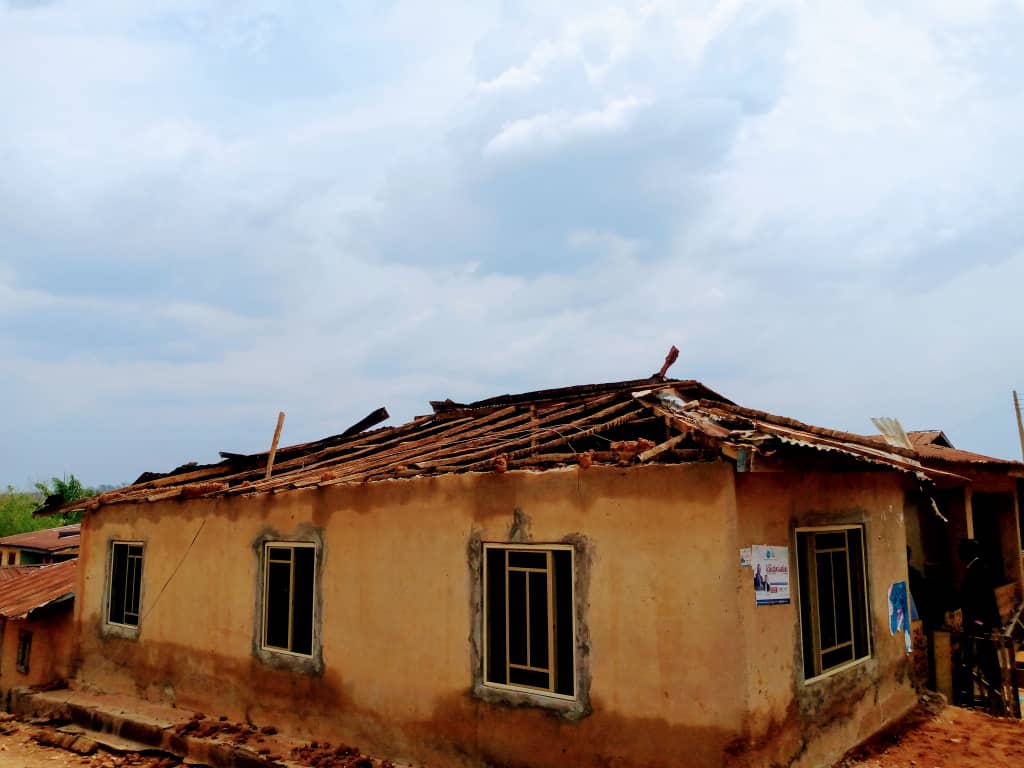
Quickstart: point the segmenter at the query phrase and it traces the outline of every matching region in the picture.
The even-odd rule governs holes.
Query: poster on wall
[[[890,634],[894,635],[898,632],[902,632],[904,636],[906,651],[909,655],[912,651],[912,640],[908,599],[907,582],[901,581],[890,585],[888,591],[888,610]]]
[[[751,567],[752,547],[745,547],[740,549],[740,567]]]
[[[751,558],[754,575],[755,602],[757,606],[766,605],[788,604],[790,600],[790,588],[788,548],[779,546],[753,545]]]

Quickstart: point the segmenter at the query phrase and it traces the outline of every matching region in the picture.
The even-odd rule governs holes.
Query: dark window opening
[[[264,570],[265,574],[264,599],[263,646],[269,649],[285,651],[310,657],[313,652],[314,599],[315,593],[315,548],[311,545],[292,545],[276,543],[266,545],[264,552]]]
[[[24,674],[28,674],[30,667],[30,659],[32,640],[32,633],[27,631],[19,631],[16,661],[16,667],[18,671]]]
[[[803,531],[797,533],[798,567],[802,636],[805,678],[811,678],[870,654],[867,606],[866,576],[862,527],[823,531]]]
[[[12,566],[15,564],[16,558],[16,552],[11,551],[7,553],[7,565]]]
[[[111,552],[110,582],[107,619],[109,623],[133,626],[139,626],[141,595],[141,580],[143,553],[143,546],[139,544],[113,542]]]
[[[522,687],[567,696],[575,696],[575,678],[573,614],[573,572],[571,549],[547,549],[537,546],[519,549],[485,545],[484,577],[486,654],[485,683]]]
[[[1006,493],[981,493],[977,492],[972,494],[971,502],[972,506],[973,536],[981,546],[981,556],[997,584],[1001,585],[1011,581],[1006,566],[1020,555],[1015,546],[1004,551],[1004,542],[1015,539],[1013,528],[1015,513],[1012,494]]]

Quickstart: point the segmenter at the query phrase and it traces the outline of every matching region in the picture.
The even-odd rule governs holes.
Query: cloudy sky
[[[0,484],[19,486],[71,471],[88,484],[131,482],[140,472],[269,446],[278,409],[288,413],[282,442],[300,442],[340,431],[382,404],[398,422],[427,411],[429,398],[465,400],[528,389],[640,377],[655,371],[673,342],[682,350],[672,376],[696,378],[743,404],[835,428],[871,431],[870,416],[897,416],[907,428],[943,428],[958,446],[1005,457],[1019,457],[1010,390],[1023,387],[1021,292],[1024,287],[1024,75],[1024,3],[919,0],[854,3],[473,0],[465,3],[231,0],[0,0]]]

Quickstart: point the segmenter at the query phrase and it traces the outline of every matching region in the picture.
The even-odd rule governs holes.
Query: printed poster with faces
[[[773,605],[790,603],[790,582],[788,548],[780,546],[754,545],[751,553],[756,605]]]

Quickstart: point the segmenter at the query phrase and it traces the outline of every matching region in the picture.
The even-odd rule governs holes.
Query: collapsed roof
[[[268,473],[269,454],[222,453],[224,461],[207,465],[186,464],[166,474],[146,473],[130,486],[59,507],[58,511],[95,510],[104,505],[286,492],[310,488],[466,472],[503,472],[515,469],[541,470],[565,466],[630,465],[728,460],[736,463],[737,471],[753,471],[784,459],[816,462],[831,469],[893,469],[912,474],[922,481],[968,482],[964,476],[922,460],[924,452],[948,451],[938,440],[912,449],[889,445],[872,437],[826,429],[737,405],[693,380],[654,378],[507,395],[471,403],[432,402],[433,412],[396,427],[368,429],[387,416],[382,408],[340,435],[280,449]]]

